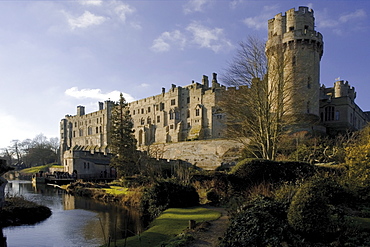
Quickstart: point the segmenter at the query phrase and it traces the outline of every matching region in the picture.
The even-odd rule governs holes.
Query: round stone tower
[[[279,89],[279,102],[283,102],[284,111],[289,115],[297,115],[299,120],[304,120],[307,124],[311,126],[319,120],[320,62],[323,52],[323,38],[321,34],[315,31],[314,16],[314,11],[306,7],[299,7],[299,10],[292,9],[288,10],[284,15],[278,14],[272,19],[268,20],[268,40],[266,44],[266,53],[268,61],[268,78],[270,88],[274,88]]]

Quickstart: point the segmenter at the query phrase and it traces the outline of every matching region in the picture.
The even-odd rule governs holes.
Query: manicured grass
[[[20,171],[21,173],[26,174],[32,174],[36,173],[40,171],[44,171],[44,172],[48,171],[49,167],[53,166],[50,163],[49,165],[37,166],[24,169]]]
[[[168,209],[162,213],[159,217],[152,222],[149,229],[144,232],[139,236],[131,237],[127,239],[126,246],[135,247],[150,247],[161,246],[161,242],[166,241],[173,238],[187,228],[189,224],[189,220],[194,220],[198,222],[208,221],[218,219],[221,215],[219,212],[201,207],[194,207],[190,208],[172,208]],[[117,247],[125,246],[125,239],[117,240]]]
[[[127,194],[129,193],[128,188],[123,187],[119,186],[110,186],[110,188],[103,188],[103,189],[106,193],[111,194],[117,196],[115,195]]]
[[[63,168],[63,166],[62,165],[48,164],[47,165],[37,166],[32,167],[21,170],[20,172],[24,174],[34,174],[40,171],[44,171],[45,172],[49,171],[49,168]]]

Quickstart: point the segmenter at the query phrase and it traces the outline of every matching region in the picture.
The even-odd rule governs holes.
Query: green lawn
[[[20,172],[24,174],[32,174],[36,173],[40,171],[44,171],[44,172],[48,171],[50,167],[57,168],[63,168],[63,166],[51,164],[46,164],[48,165],[36,166],[32,167],[21,170]]]
[[[106,193],[111,194],[116,196],[119,195],[123,194],[127,194],[129,193],[128,188],[123,187],[119,186],[110,186],[110,188],[103,188],[102,191],[103,189]]]
[[[125,240],[117,240],[117,246],[119,247],[123,246],[136,247],[151,247],[160,246],[161,242],[166,241],[173,238],[187,228],[189,224],[189,220],[194,220],[198,222],[208,221],[218,219],[221,215],[219,212],[201,207],[194,207],[190,208],[172,208],[168,209],[162,213],[159,217],[152,222],[149,229],[144,232],[139,236],[131,237],[127,239],[126,246],[125,244]]]

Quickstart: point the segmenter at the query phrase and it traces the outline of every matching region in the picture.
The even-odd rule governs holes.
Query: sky
[[[267,21],[277,14],[301,6],[308,6],[314,10],[316,30],[324,36],[324,54],[321,61],[321,74],[320,83],[331,88],[337,78],[348,81],[357,91],[356,103],[365,111],[370,110],[370,45],[370,1],[332,1],[328,0],[292,1],[202,0],[133,0],[129,1],[107,0],[0,0],[0,149],[11,145],[12,140],[32,139],[42,132],[47,138],[59,137],[59,122],[66,115],[76,115],[78,105],[86,106],[86,113],[98,111],[98,101],[117,100],[121,91],[128,102],[159,94],[163,86],[167,91],[172,85],[185,86],[191,84],[192,80],[200,82],[203,74],[211,77],[215,71],[221,78],[235,54],[238,44],[252,35],[267,40]]]

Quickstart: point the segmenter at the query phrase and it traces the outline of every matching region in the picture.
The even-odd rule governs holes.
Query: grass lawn
[[[123,187],[119,186],[110,186],[110,188],[103,188],[102,191],[103,189],[106,193],[111,194],[117,196],[115,195],[127,194],[129,193],[128,188]]]
[[[126,244],[124,239],[116,241],[118,247],[124,246],[135,247],[151,247],[160,246],[161,242],[168,240],[173,238],[187,228],[189,224],[189,220],[194,220],[197,222],[208,221],[218,219],[221,215],[219,212],[209,209],[202,207],[194,207],[190,208],[172,208],[168,209],[162,213],[159,217],[152,222],[149,229],[144,232],[140,236],[136,236],[128,238]]]
[[[43,172],[49,171],[47,170],[51,167],[56,168],[63,168],[63,166],[51,164],[47,164],[49,165],[36,166],[24,169],[20,171],[21,173],[28,174],[32,174],[36,173],[40,171],[45,171]]]

